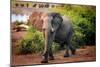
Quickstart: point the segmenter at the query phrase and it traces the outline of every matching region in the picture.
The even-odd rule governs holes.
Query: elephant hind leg
[[[67,39],[67,44],[70,51],[71,49],[71,53],[74,55],[76,51],[75,47],[72,45],[71,41],[71,37],[69,37],[68,41]]]
[[[69,33],[68,37],[66,39],[66,48],[67,46],[66,50],[66,54],[65,55],[67,54],[69,57],[71,54],[75,55],[76,49],[75,50],[74,45],[73,47],[71,42],[72,34],[72,33]],[[70,51],[71,49],[71,53],[70,55]]]
[[[66,45],[66,50],[64,56],[65,57],[69,57],[70,55],[69,49]]]
[[[66,43],[66,49],[64,57],[68,57],[72,55],[71,54],[75,55],[76,50],[75,49],[71,44],[72,43],[68,43],[67,45]]]
[[[76,51],[76,50],[72,45],[70,42],[69,45],[68,44],[70,51],[71,49],[71,52],[74,56]]]
[[[71,51],[72,54],[74,55],[76,51],[75,47],[72,45],[72,32],[69,32],[68,36],[67,41],[68,46]]]

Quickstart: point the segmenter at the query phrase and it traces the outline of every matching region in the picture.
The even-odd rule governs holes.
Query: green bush
[[[34,48],[32,44],[31,38],[30,40],[28,39],[22,39],[21,41],[20,39],[20,44],[18,48],[19,51],[17,52],[20,54],[26,54],[31,53],[35,50],[33,50]]]
[[[19,51],[18,52],[22,54],[35,53],[43,50],[43,45],[44,47],[43,43],[44,45],[44,39],[42,33],[43,32],[35,31],[37,30],[33,27],[30,27],[28,31],[27,30],[27,35],[22,39],[18,41],[19,46],[18,49]]]

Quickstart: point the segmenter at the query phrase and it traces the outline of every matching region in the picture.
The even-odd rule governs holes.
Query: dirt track
[[[63,63],[76,62],[91,61],[95,61],[96,59],[96,47],[94,46],[87,46],[84,48],[77,49],[76,54],[75,56],[65,58],[63,57],[64,53],[64,51],[61,51],[55,54],[54,53],[55,60],[51,60],[50,59],[49,64],[56,63]],[[36,65],[37,64],[41,64],[42,56],[41,54],[34,54],[22,55],[18,55],[14,54],[15,51],[14,50],[16,49],[16,45],[14,44],[12,44],[13,48],[12,61],[12,65],[29,65],[32,64],[30,65],[34,64]],[[12,34],[14,40],[15,38],[15,41],[17,37],[18,40],[20,38],[24,36],[20,34],[24,33],[23,34],[25,35],[27,33],[23,32],[17,32]],[[17,35],[19,35],[19,38],[18,36],[16,37],[14,36]]]
[[[63,57],[64,51],[62,51],[58,53],[57,53],[54,55],[55,59],[56,60],[52,60],[48,62],[51,63],[63,63],[67,62],[65,63],[70,62],[75,62],[88,61],[95,61],[96,60],[95,53],[95,47],[93,46],[91,47],[87,47],[84,49],[77,49],[76,55],[72,57],[63,58],[65,57]],[[28,55],[13,55],[12,58],[13,56],[12,63],[14,65],[23,65],[36,64],[41,64],[42,56],[39,54],[30,54]]]

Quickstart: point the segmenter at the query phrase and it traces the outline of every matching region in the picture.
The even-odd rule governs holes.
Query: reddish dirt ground
[[[64,50],[63,50],[59,52],[54,54],[55,60],[50,60],[48,64],[61,63],[77,62],[90,61],[96,61],[96,47],[94,46],[86,46],[83,48],[77,49],[76,51],[76,55],[71,57],[64,58],[63,56],[64,54]],[[13,52],[12,57],[12,65],[32,65],[41,64],[42,56],[41,54],[34,54],[22,55],[18,55],[14,52],[17,52],[15,50],[17,46],[15,42],[20,39],[26,35],[26,32],[24,31],[22,32],[13,32],[12,35],[12,40],[13,38],[12,42],[13,40],[12,45],[12,54]]]

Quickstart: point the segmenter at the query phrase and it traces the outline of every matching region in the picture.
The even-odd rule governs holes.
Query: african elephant
[[[48,63],[48,58],[50,60],[54,60],[54,57],[52,52],[52,48],[51,47],[53,42],[59,43],[61,46],[66,45],[66,51],[64,57],[69,57],[70,56],[69,51],[70,49],[71,51],[71,52],[74,56],[75,52],[75,48],[72,46],[71,41],[72,36],[73,32],[73,29],[71,24],[69,20],[67,20],[69,19],[65,17],[60,15],[61,14],[53,12],[51,13],[44,13],[41,17],[41,18],[43,21],[43,27],[42,28],[44,36],[45,42],[44,52],[43,57],[44,57],[42,61],[40,62],[43,63]]]

